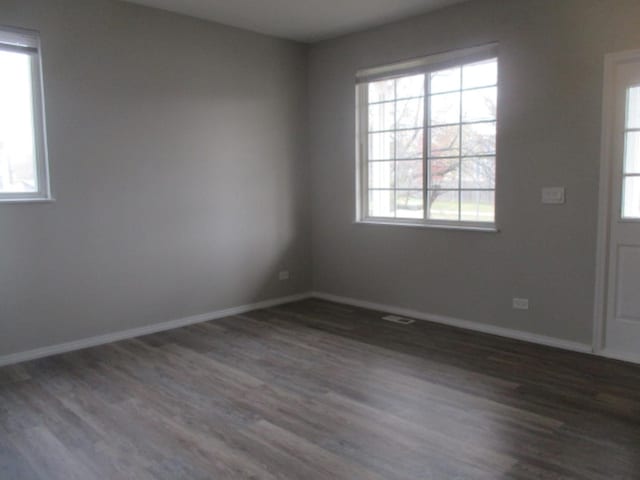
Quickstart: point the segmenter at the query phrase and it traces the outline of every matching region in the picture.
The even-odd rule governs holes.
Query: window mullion
[[[397,84],[398,82],[396,78],[394,81],[394,100],[393,104],[394,112],[394,122],[393,129],[394,127],[393,140],[393,204],[394,218],[397,218],[397,149],[398,138],[397,135],[398,119],[398,115]]]
[[[422,157],[423,171],[423,220],[427,221],[429,217],[429,206],[428,202],[429,192],[429,166],[428,153],[430,142],[430,131],[429,127],[430,117],[430,76],[429,72],[425,72],[424,77],[424,92],[423,105],[424,110],[423,115],[423,153]]]
[[[461,212],[462,208],[462,160],[463,146],[462,142],[463,114],[463,104],[462,100],[463,84],[463,71],[464,69],[462,65],[460,68],[460,80],[459,103],[459,141],[458,164],[458,221],[462,220]]]
[[[359,135],[359,145],[361,158],[359,159],[360,179],[359,187],[360,189],[360,211],[357,212],[360,219],[369,217],[370,208],[369,201],[369,169],[370,165],[369,156],[369,102],[368,85],[360,85],[358,88],[360,107],[358,112],[359,116],[359,126],[360,130]]]

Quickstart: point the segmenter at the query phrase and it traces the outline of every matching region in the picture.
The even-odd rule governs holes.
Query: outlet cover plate
[[[279,280],[282,281],[287,280],[290,278],[290,274],[288,270],[287,272],[286,270],[284,271],[280,271],[279,274]]]
[[[528,310],[529,308],[529,300],[525,298],[513,298],[512,301],[512,305],[513,309],[520,310]]]
[[[543,187],[542,190],[542,204],[565,204],[565,187]]]

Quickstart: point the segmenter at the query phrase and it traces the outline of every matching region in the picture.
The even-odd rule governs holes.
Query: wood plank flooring
[[[403,326],[382,321],[380,313],[317,300],[305,301],[0,369],[0,479],[348,479],[451,480],[484,479],[640,479],[640,367],[423,322]]]

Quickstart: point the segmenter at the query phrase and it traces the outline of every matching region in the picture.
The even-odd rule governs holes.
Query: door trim
[[[604,356],[640,363],[640,358],[606,350],[604,340],[608,289],[607,278],[609,264],[608,251],[609,253],[610,234],[612,178],[612,161],[610,152],[613,145],[613,125],[615,110],[615,69],[620,64],[636,60],[640,63],[640,49],[605,54],[604,65],[600,163],[599,196],[597,238],[595,276],[594,312],[593,329],[593,353]]]

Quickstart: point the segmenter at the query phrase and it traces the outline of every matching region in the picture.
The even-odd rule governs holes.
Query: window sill
[[[426,223],[396,222],[377,220],[357,220],[353,224],[362,225],[382,226],[401,227],[405,227],[427,229],[449,230],[468,231],[484,233],[498,233],[501,231],[494,225],[469,225],[462,224],[458,225],[448,224]]]
[[[7,205],[28,204],[34,204],[51,203],[55,203],[55,198],[51,197],[45,198],[0,198],[0,205]]]

